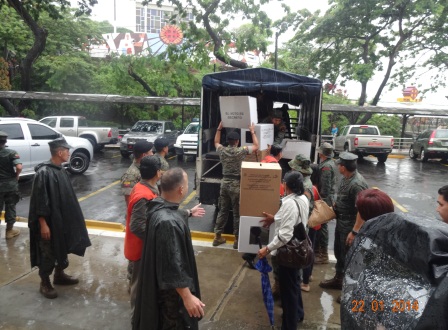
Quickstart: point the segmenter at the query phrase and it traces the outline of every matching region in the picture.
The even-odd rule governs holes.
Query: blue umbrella
[[[262,289],[263,299],[269,318],[272,330],[274,328],[274,301],[271,287],[269,278],[269,274],[272,270],[272,268],[269,264],[266,258],[261,258],[263,259],[259,259],[255,266],[255,267],[261,274],[261,283]],[[262,246],[260,237],[261,233],[261,228],[257,227],[253,227],[251,230],[251,234],[255,236],[261,250]]]

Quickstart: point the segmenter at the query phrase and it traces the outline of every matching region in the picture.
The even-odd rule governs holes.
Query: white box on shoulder
[[[259,150],[263,150],[268,149],[268,145],[272,145],[274,140],[274,124],[255,124],[255,131],[259,144]],[[251,133],[249,129],[241,129],[241,146],[251,146],[253,142]]]
[[[311,157],[311,146],[312,146],[311,142],[307,141],[298,140],[292,139],[284,139],[282,142],[283,147],[282,154],[282,158],[285,159],[293,159],[299,154],[305,155],[306,156]]]
[[[260,222],[265,217],[240,216],[240,221],[238,243],[238,252],[249,253],[256,254],[260,249],[257,237],[259,237],[261,241],[261,244],[265,246],[272,241],[275,233],[275,223],[271,224],[270,229],[263,228]]]
[[[221,118],[223,122],[223,127],[238,128],[247,128],[253,123],[258,123],[257,102],[256,98],[248,96],[219,96]]]

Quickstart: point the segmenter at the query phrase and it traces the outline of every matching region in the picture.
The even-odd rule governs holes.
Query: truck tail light
[[[391,141],[391,148],[393,148],[394,144],[394,138],[392,138]]]
[[[109,138],[112,137],[112,130],[109,130],[108,135]]]
[[[354,145],[357,146],[358,146],[358,138],[355,138],[354,141]]]
[[[431,145],[434,143],[434,139],[436,131],[432,131],[428,144]]]

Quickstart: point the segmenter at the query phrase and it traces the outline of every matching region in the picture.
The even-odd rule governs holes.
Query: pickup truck
[[[42,123],[31,119],[21,118],[0,118],[0,130],[8,133],[7,147],[16,151],[20,156],[23,168],[20,176],[22,177],[36,174],[34,170],[35,166],[51,158],[48,142],[64,135]],[[70,151],[70,159],[67,165],[68,171],[74,174],[82,174],[87,170],[93,157],[93,150],[92,146],[86,139],[66,136],[67,143],[73,147]]]
[[[182,134],[178,136],[176,142],[174,146],[177,156],[179,160],[183,160],[184,156],[190,155],[195,156],[197,155],[198,135],[199,129],[199,122],[191,122],[186,128]]]
[[[135,143],[139,140],[146,140],[149,142],[154,142],[158,138],[164,137],[168,139],[169,143],[169,150],[174,149],[174,145],[179,134],[179,131],[175,129],[174,124],[170,121],[146,120],[139,120],[130,130],[130,131],[123,136],[120,142],[120,152],[123,158],[128,158],[132,154]]]
[[[42,119],[39,121],[53,128],[66,136],[75,136],[87,139],[92,145],[93,149],[97,151],[103,149],[106,144],[116,144],[118,141],[118,128],[108,127],[88,127],[87,120],[85,117],[79,116],[50,116]]]
[[[394,138],[391,136],[381,136],[377,126],[367,125],[348,125],[343,128],[334,140],[334,148],[336,152],[348,151],[356,154],[360,157],[371,155],[376,156],[379,162],[386,162],[388,156],[392,151],[394,143]]]

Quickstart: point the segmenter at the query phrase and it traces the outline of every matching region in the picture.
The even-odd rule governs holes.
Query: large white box
[[[238,242],[238,252],[248,253],[252,253],[256,254],[260,248],[255,235],[256,231],[260,232],[260,236],[262,245],[266,245],[273,240],[275,232],[275,224],[273,223],[268,229],[262,227],[262,223],[259,222],[264,219],[263,217],[241,216],[240,217],[239,233]]]
[[[296,155],[300,154],[304,155],[308,157],[311,157],[311,146],[312,146],[311,142],[307,141],[298,140],[290,139],[284,139],[282,142],[283,147],[282,154],[282,158],[287,159],[293,159],[297,156]]]
[[[220,108],[221,118],[223,122],[223,127],[238,128],[247,128],[253,123],[258,123],[257,104],[256,98],[248,96],[220,96],[219,100],[220,102]]]
[[[255,132],[259,143],[259,150],[264,150],[268,149],[268,147],[272,145],[274,140],[274,124],[256,124],[254,128],[255,128]],[[241,146],[251,146],[253,142],[252,140],[252,136],[249,129],[245,129],[241,128]]]

